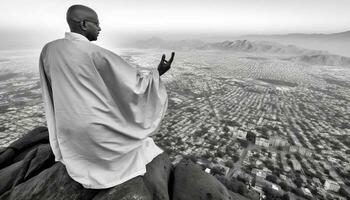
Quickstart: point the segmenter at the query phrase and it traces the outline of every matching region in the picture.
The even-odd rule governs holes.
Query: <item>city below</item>
[[[350,199],[350,67],[322,66],[280,59],[275,55],[253,55],[249,53],[234,53],[219,51],[198,51],[178,51],[172,68],[162,79],[166,85],[169,99],[167,112],[158,133],[152,136],[157,144],[169,154],[174,165],[184,156],[201,165],[206,172],[215,176],[229,189],[241,195],[243,199]],[[1,58],[0,63],[0,147],[5,147],[37,126],[46,126],[45,112],[43,107],[37,62],[38,52],[27,52],[9,59]],[[156,67],[162,54],[156,50],[129,50],[119,52],[121,56],[134,66]]]

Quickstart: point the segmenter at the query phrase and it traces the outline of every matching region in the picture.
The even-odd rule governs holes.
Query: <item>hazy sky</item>
[[[135,40],[156,36],[163,38],[177,39],[190,38],[206,39],[221,38],[245,34],[257,34],[308,33],[329,33],[350,30],[350,0],[214,0],[138,0],[64,0],[1,0],[0,25],[0,49],[29,48],[39,48],[48,41],[62,37],[65,31],[69,31],[65,19],[66,9],[73,4],[82,4],[91,7],[98,13],[102,30],[98,43],[111,46],[115,46]]]

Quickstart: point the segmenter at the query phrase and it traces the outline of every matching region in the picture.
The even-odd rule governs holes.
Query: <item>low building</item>
[[[247,132],[241,130],[237,130],[239,131],[233,132],[233,134],[234,136],[240,139],[246,139],[247,133]]]
[[[332,180],[328,179],[327,178],[324,184],[324,188],[327,190],[331,191],[338,192],[340,188],[340,185],[336,182]]]
[[[292,164],[295,171],[301,171],[302,168],[301,165],[298,161],[299,160],[294,159],[291,159]]]
[[[259,146],[265,147],[269,147],[269,141],[263,138],[256,138],[256,140],[255,144]]]
[[[304,195],[311,197],[313,197],[312,193],[311,192],[308,188],[302,187],[301,189]]]
[[[256,176],[261,178],[264,179],[265,179],[267,175],[266,171],[254,168],[252,171],[252,173],[256,175]]]

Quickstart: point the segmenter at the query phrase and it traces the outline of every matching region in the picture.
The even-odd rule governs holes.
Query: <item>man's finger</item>
[[[168,64],[171,64],[174,58],[175,52],[172,52],[171,57],[168,62],[170,63]]]
[[[163,63],[165,59],[165,54],[163,54],[161,59],[161,63]]]

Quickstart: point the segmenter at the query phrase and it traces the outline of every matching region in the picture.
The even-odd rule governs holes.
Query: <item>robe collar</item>
[[[65,39],[72,40],[87,41],[89,42],[89,40],[84,36],[80,34],[72,32],[65,32]]]

